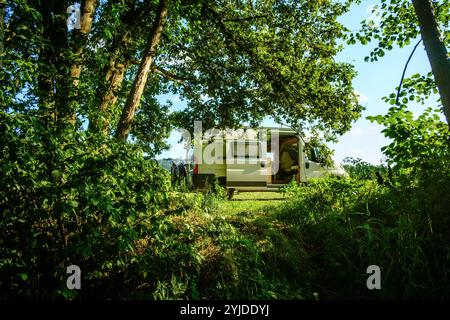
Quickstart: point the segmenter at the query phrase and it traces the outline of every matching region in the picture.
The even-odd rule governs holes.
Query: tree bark
[[[111,111],[114,107],[118,99],[118,95],[122,85],[126,71],[131,64],[131,59],[133,55],[130,49],[130,44],[132,41],[132,35],[145,32],[142,27],[144,19],[151,13],[152,5],[151,1],[145,1],[141,7],[122,12],[120,19],[125,27],[123,31],[117,35],[110,51],[109,61],[107,66],[104,70],[104,78],[101,83],[97,88],[96,95],[99,99],[98,111],[92,113],[89,118],[89,130],[95,132],[99,132],[104,135],[108,135],[111,115]],[[133,8],[135,1],[129,1],[128,5]]]
[[[97,0],[83,0],[80,7],[81,13],[81,29],[74,29],[74,62],[71,66],[70,73],[71,78],[73,82],[73,87],[78,87],[79,78],[81,73],[81,69],[82,67],[80,62],[86,42],[89,33],[91,29],[95,11],[97,6]]]
[[[414,9],[419,22],[420,30],[424,45],[440,95],[444,113],[450,129],[450,60],[444,43],[441,36],[436,18],[434,13],[433,6],[430,0],[413,0]]]
[[[69,119],[70,125],[75,125],[76,121],[76,111],[78,104],[77,100],[79,95],[78,90],[79,79],[82,71],[82,63],[84,47],[85,47],[88,35],[91,29],[95,11],[97,6],[97,0],[82,0],[80,10],[81,11],[80,18],[80,29],[73,29],[73,59],[70,68],[70,77],[71,79],[69,96],[68,103],[69,101],[68,107],[70,114]]]
[[[128,96],[117,127],[116,138],[120,140],[126,140],[130,131],[132,122],[137,109],[139,105],[145,87],[149,72],[155,56],[157,47],[160,41],[168,11],[168,0],[160,0],[156,14],[155,20],[153,24],[150,38],[143,53],[143,57],[139,66],[138,72],[133,83],[131,90]]]
[[[119,89],[121,89],[125,73],[129,65],[127,48],[131,40],[131,34],[127,31],[118,42],[114,49],[112,51],[107,68],[104,71],[105,77],[102,83],[97,87],[97,97],[99,97],[99,102],[98,111],[91,115],[90,118],[89,130],[102,133],[102,134],[107,135],[109,131],[109,127],[110,119],[109,112],[117,102]]]
[[[0,45],[0,68],[2,68],[2,64],[4,52],[4,34],[5,36],[4,29],[4,23],[5,15],[6,1],[4,0],[0,0]]]

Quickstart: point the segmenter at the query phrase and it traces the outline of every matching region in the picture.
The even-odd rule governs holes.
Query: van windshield
[[[308,145],[306,145],[305,148],[306,155],[307,159],[313,162],[320,163],[322,158],[322,156],[319,148]]]

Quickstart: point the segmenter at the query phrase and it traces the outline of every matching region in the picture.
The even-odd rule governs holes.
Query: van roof
[[[279,134],[284,136],[287,135],[297,135],[299,133],[290,128],[268,127],[261,127],[255,128],[247,127],[243,127],[238,129],[214,129],[208,130],[204,133],[203,140],[204,142],[211,141],[211,139],[223,139],[231,136],[233,138],[241,136],[244,140],[249,141],[253,140],[257,141],[258,139],[256,135],[259,130],[269,130],[267,131],[277,130]],[[248,130],[254,130],[253,136],[252,134],[248,135]]]

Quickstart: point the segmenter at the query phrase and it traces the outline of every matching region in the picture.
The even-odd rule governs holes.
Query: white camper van
[[[335,161],[331,167],[325,165],[317,148],[310,147],[307,141],[292,129],[284,128],[258,128],[260,129],[222,130],[212,130],[212,134],[204,136],[194,147],[194,165],[192,179],[194,187],[198,190],[205,190],[213,184],[215,179],[229,190],[230,199],[235,191],[277,191],[294,179],[299,183],[307,183],[309,179],[326,177],[330,175],[339,176],[347,176],[346,172],[340,164]]]

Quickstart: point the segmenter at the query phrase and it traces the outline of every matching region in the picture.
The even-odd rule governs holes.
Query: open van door
[[[306,146],[305,161],[305,168],[307,180],[312,179],[319,178],[323,178],[328,175],[328,171],[324,164],[320,162],[320,153],[317,147]]]
[[[267,153],[267,146],[262,143],[258,140],[245,140],[241,141],[231,140],[227,140],[226,151],[226,186],[229,188],[237,188],[241,189],[247,187],[253,187],[263,188],[267,187],[267,176],[268,172]]]

